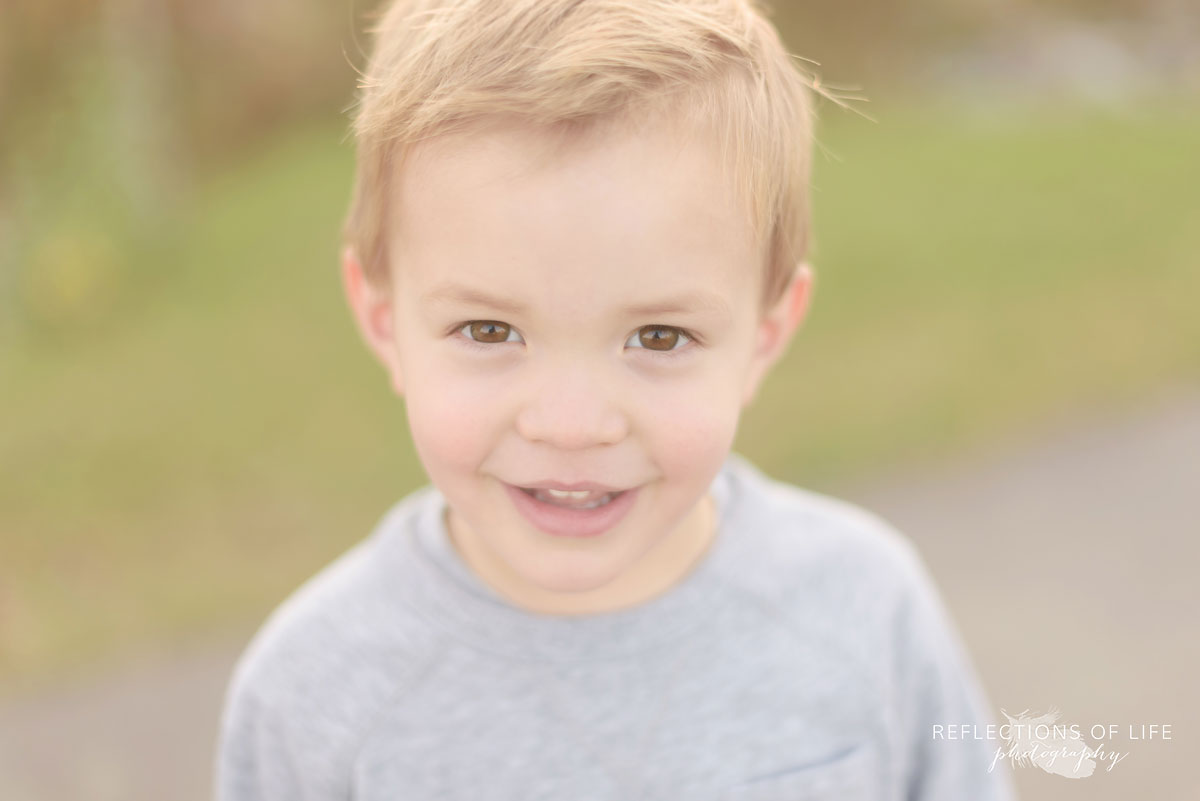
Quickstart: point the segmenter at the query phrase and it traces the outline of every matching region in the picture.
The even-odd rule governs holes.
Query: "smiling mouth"
[[[522,491],[541,502],[558,507],[583,510],[596,508],[607,504],[626,491],[619,491],[603,492],[584,490],[576,491],[519,487]]]
[[[630,513],[640,492],[640,485],[620,490],[612,489],[611,485],[595,484],[574,490],[568,490],[544,486],[526,487],[505,483],[503,488],[516,509],[528,524],[542,533],[557,537],[585,538],[598,537],[612,531]]]

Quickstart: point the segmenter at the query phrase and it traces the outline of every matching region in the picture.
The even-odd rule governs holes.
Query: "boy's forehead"
[[[636,126],[616,119],[587,125],[541,125],[505,118],[479,122],[466,129],[426,139],[410,148],[393,176],[393,184],[402,200],[414,187],[427,192],[429,183],[461,190],[480,189],[501,183],[511,190],[523,182],[546,181],[571,176],[573,185],[558,184],[559,191],[588,190],[589,184],[602,184],[618,174],[629,178],[629,171],[618,169],[624,164],[653,164],[652,173],[638,172],[644,180],[639,188],[647,191],[687,182],[693,192],[701,182],[707,182],[715,192],[726,188],[722,164],[715,148],[707,140],[672,123],[663,127]]]
[[[459,251],[496,242],[500,247],[566,245],[557,239],[573,236],[579,246],[590,240],[598,249],[616,244],[662,258],[715,248],[734,258],[744,258],[747,249],[758,250],[747,210],[738,201],[717,149],[704,137],[683,135],[673,127],[632,127],[612,124],[576,130],[554,129],[515,122],[499,122],[420,142],[407,153],[393,176],[389,220],[391,246],[410,254],[435,248]]]
[[[496,114],[460,122],[447,131],[430,136],[408,147],[406,157],[420,163],[445,159],[464,160],[493,158],[499,153],[525,161],[530,169],[562,167],[591,151],[618,143],[669,142],[677,149],[691,140],[699,140],[703,135],[698,127],[687,125],[683,119],[672,113],[656,112],[640,117],[630,113],[596,117],[586,120],[563,120],[545,123],[510,114]]]

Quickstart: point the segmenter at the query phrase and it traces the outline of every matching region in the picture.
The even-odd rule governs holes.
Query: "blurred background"
[[[1130,755],[1110,772],[1074,782],[1030,767],[1014,770],[1023,799],[1198,798],[1200,782],[1183,768],[1198,731],[1195,560],[1200,469],[1200,6],[1192,0],[776,0],[774,17],[789,44],[837,93],[867,100],[821,103],[814,181],[816,295],[808,323],[744,419],[735,448],[776,477],[864,504],[898,524],[924,552],[1000,715],[1060,706],[1066,723],[1175,724],[1173,741],[1106,744]],[[375,3],[319,0],[6,0],[0,7],[0,798],[205,799],[217,708],[232,661],[268,612],[303,581],[366,534],[389,505],[424,481],[399,403],[353,331],[338,279],[339,226],[349,198],[352,162],[348,113]]]

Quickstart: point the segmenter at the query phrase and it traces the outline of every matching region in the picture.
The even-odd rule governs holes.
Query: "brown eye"
[[[468,338],[481,343],[499,343],[507,341],[512,331],[511,327],[504,323],[496,321],[472,321],[463,327],[469,331]]]
[[[677,328],[669,326],[657,325],[650,325],[640,328],[635,337],[643,348],[658,351],[670,351],[676,349],[681,339],[687,342],[687,335]]]

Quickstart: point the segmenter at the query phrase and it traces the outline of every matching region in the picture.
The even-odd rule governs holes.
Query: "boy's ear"
[[[752,402],[765,375],[784,353],[797,328],[806,315],[812,293],[813,271],[807,261],[799,264],[792,279],[778,301],[765,313],[758,326],[756,347],[752,357],[743,394],[742,402],[743,408]]]
[[[404,390],[397,343],[394,334],[393,302],[390,293],[374,286],[367,280],[358,257],[352,247],[345,247],[342,257],[342,276],[345,293],[357,326],[367,345],[383,365],[388,374],[393,388],[398,395],[403,396]]]

